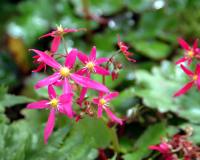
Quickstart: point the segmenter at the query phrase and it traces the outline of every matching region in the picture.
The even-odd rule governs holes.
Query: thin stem
[[[120,151],[120,149],[117,133],[116,135],[116,130],[113,126],[110,130],[110,132],[112,140],[113,146],[115,151],[118,152]]]
[[[64,48],[66,52],[66,54],[68,54],[66,42],[63,36],[62,37],[62,41]]]

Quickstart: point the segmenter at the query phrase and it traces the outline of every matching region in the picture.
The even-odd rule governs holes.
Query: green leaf
[[[152,125],[147,129],[145,131],[139,138],[134,145],[134,149],[133,153],[129,153],[124,155],[123,158],[126,160],[138,160],[142,159],[147,156],[150,152],[151,151],[147,148],[151,145],[153,145],[159,142],[161,137],[165,136],[166,134],[166,125],[163,123],[157,123],[159,124]]]

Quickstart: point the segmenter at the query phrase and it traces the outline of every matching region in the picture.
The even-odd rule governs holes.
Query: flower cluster
[[[184,94],[194,85],[196,85],[198,90],[200,90],[200,64],[196,64],[195,70],[193,71],[192,71],[184,66],[182,63],[185,62],[187,62],[187,66],[190,66],[193,61],[193,60],[197,59],[196,60],[200,58],[200,51],[198,47],[198,39],[195,40],[193,45],[192,47],[187,44],[189,43],[185,42],[181,37],[178,41],[181,46],[185,51],[185,53],[183,57],[179,59],[176,63],[178,66],[180,63],[181,68],[183,71],[189,78],[190,79],[188,83],[186,84],[174,94],[174,97],[180,96]]]
[[[153,145],[149,147],[149,149],[157,151],[161,153],[162,155],[163,160],[177,160],[181,159],[186,160],[199,159],[200,157],[200,148],[192,143],[192,142],[187,139],[191,136],[191,133],[187,133],[187,132],[183,134],[176,134],[171,138],[173,139],[166,141],[168,140],[162,140],[162,142],[161,143],[157,145]]]
[[[38,68],[32,71],[34,72],[38,72],[44,69],[45,71],[48,67],[52,69],[52,74],[43,79],[38,81],[35,85],[35,90],[43,87],[47,87],[48,91],[49,99],[31,103],[27,105],[27,109],[49,109],[50,111],[47,123],[46,124],[44,132],[44,140],[46,144],[49,137],[53,131],[54,126],[55,122],[55,116],[57,112],[65,115],[69,118],[74,118],[78,121],[84,114],[93,115],[90,110],[96,110],[98,119],[101,117],[104,110],[108,116],[112,121],[122,125],[123,121],[119,118],[114,115],[109,107],[109,101],[118,96],[118,92],[112,92],[103,84],[99,82],[92,80],[91,77],[92,74],[97,74],[103,77],[112,75],[108,69],[109,67],[102,64],[106,64],[106,65],[110,63],[110,58],[96,58],[96,47],[94,46],[91,50],[90,55],[87,55],[81,51],[75,48],[71,49],[68,53],[67,47],[65,47],[65,54],[59,54],[58,49],[62,41],[64,44],[64,35],[73,32],[77,32],[85,29],[74,29],[62,28],[62,26],[58,26],[56,30],[42,36],[40,38],[52,37],[52,39],[50,51],[42,51],[35,49],[29,49],[36,54],[33,58],[34,58],[34,63],[38,64]],[[99,97],[95,98],[86,96],[89,89],[95,90],[99,92]],[[128,56],[130,55],[128,51],[122,47],[121,50],[126,55],[127,59],[133,61]],[[59,87],[63,90],[61,95],[57,95],[56,91]],[[73,106],[75,103],[79,105],[79,110],[75,111]],[[64,58],[64,64],[58,63],[58,58]],[[121,47],[124,43],[119,42]],[[82,63],[77,65],[78,60]],[[83,104],[85,107],[84,109]]]

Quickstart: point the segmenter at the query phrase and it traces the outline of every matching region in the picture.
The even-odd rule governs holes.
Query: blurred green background
[[[171,135],[188,125],[194,127],[194,133],[191,139],[194,143],[200,144],[200,126],[200,103],[199,94],[195,88],[185,95],[176,99],[172,98],[173,93],[179,89],[187,80],[185,76],[174,63],[183,53],[177,42],[177,37],[182,37],[192,44],[195,38],[200,37],[200,0],[194,0],[14,0],[1,0],[0,11],[0,86],[0,160],[69,160],[86,160],[101,159],[98,149],[103,149],[109,159],[141,160],[151,156],[148,146],[159,142],[161,136]],[[97,46],[98,56],[110,57],[117,49],[117,33],[130,47],[130,51],[134,52],[134,57],[138,63],[130,63],[122,56],[117,59],[122,62],[123,66],[118,79],[112,83],[111,78],[106,79],[109,88],[120,92],[120,96],[112,102],[117,115],[128,118],[124,126],[110,129],[106,126],[103,121],[88,117],[82,120],[78,124],[63,117],[57,119],[55,131],[48,145],[43,145],[43,130],[47,117],[47,111],[28,111],[24,108],[28,102],[34,101],[46,96],[46,90],[34,91],[33,84],[45,73],[35,74],[30,72],[35,67],[32,63],[32,54],[28,51],[29,47],[41,50],[49,49],[51,38],[38,40],[38,37],[50,31],[60,24],[67,28],[87,28],[87,32],[83,32],[67,35],[66,39],[69,48],[77,48],[88,54],[93,45]],[[97,81],[100,77],[94,77]]]

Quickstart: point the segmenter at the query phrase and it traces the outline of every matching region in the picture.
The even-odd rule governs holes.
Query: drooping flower
[[[185,74],[187,74],[188,77],[189,75],[190,81],[186,84],[179,90],[174,94],[174,97],[176,97],[186,93],[194,84],[196,84],[198,89],[200,90],[200,65],[198,64],[197,64],[194,72],[193,72],[185,67],[185,66],[181,64],[181,67]]]
[[[37,68],[32,71],[33,72],[38,72],[42,70],[42,69],[46,70],[46,64],[40,60],[40,56],[39,55],[35,55],[34,57],[33,55],[34,60],[33,63],[39,64]],[[53,52],[46,51],[42,54],[47,54],[52,57],[53,57]]]
[[[90,78],[79,75],[80,74],[72,73],[72,71],[73,67],[76,60],[76,56],[78,51],[77,49],[72,49],[68,55],[66,56],[65,63],[63,66],[60,64],[58,62],[48,55],[38,50],[32,49],[32,50],[40,56],[39,60],[43,62],[47,65],[53,68],[54,72],[55,73],[37,82],[35,86],[36,89],[53,84],[65,79],[65,83],[69,83],[69,80],[72,80],[81,86],[84,87],[100,91],[105,92],[109,92],[108,88],[104,86],[104,85],[100,83],[90,79]]]
[[[104,93],[100,93],[98,98],[94,98],[93,101],[93,103],[98,105],[97,117],[99,118],[102,117],[102,114],[103,111],[104,109],[110,119],[115,122],[119,123],[121,126],[123,123],[123,121],[119,118],[114,115],[109,108],[109,101],[118,96],[118,92],[112,92],[104,95]]]
[[[40,37],[41,38],[49,37],[53,37],[52,43],[51,46],[51,50],[52,52],[56,52],[59,46],[62,36],[68,33],[81,31],[82,30],[86,30],[82,28],[78,29],[76,29],[64,28],[60,25],[61,26],[58,26],[56,30],[55,30]]]
[[[168,143],[164,142],[163,143],[156,145],[149,146],[150,151],[151,150],[154,150],[159,151],[162,155],[164,160],[175,160],[172,152],[170,148],[170,145]]]
[[[49,85],[48,88],[49,100],[42,100],[28,104],[27,107],[29,109],[49,109],[50,111],[47,123],[46,124],[44,131],[44,142],[47,143],[49,136],[52,134],[55,123],[55,115],[57,111],[68,116],[70,118],[74,117],[73,116],[72,104],[72,100],[73,94],[68,92],[69,91],[64,90],[62,95],[58,97],[52,85]]]
[[[120,50],[126,58],[128,61],[132,62],[136,62],[136,60],[132,58],[129,57],[134,55],[132,54],[134,53],[129,52],[128,49],[129,49],[127,45],[123,42],[121,41],[119,35],[118,38],[118,44],[117,42],[119,49],[120,47]]]
[[[189,45],[184,39],[180,38],[179,37],[178,41],[181,47],[185,50],[184,57],[180,58],[176,63],[177,64],[181,64],[179,63],[186,62],[187,60],[188,65],[190,65],[192,61],[196,56],[199,52],[197,46],[198,48],[198,39],[195,40],[192,47],[190,46]]]
[[[81,52],[78,52],[78,56],[79,60],[83,63],[84,67],[75,73],[82,75],[86,74],[86,77],[90,78],[91,73],[100,74],[98,75],[103,75],[105,76],[110,74],[109,71],[100,66],[100,64],[107,62],[110,59],[106,58],[102,58],[96,59],[96,47],[94,46],[91,51],[89,56],[88,56]],[[85,97],[87,90],[87,88],[83,88],[81,92],[80,97],[78,101],[78,104],[82,105],[83,100]]]

